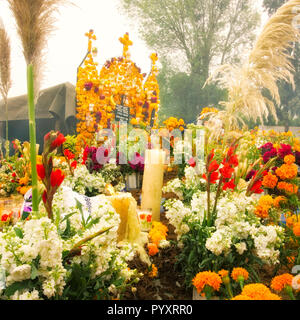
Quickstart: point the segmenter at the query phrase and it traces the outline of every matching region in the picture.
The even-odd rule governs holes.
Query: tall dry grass
[[[6,31],[1,18],[0,19],[0,92],[4,102],[5,107],[6,119],[6,124],[5,135],[6,141],[5,145],[6,153],[6,157],[10,156],[9,155],[8,129],[8,94],[12,84],[11,79],[11,46],[9,37]]]
[[[271,113],[277,122],[277,117],[274,102],[280,106],[280,97],[277,84],[279,80],[283,80],[294,85],[293,68],[291,61],[291,49],[296,41],[299,41],[300,34],[298,29],[294,27],[293,22],[298,13],[294,9],[300,5],[300,0],[290,0],[277,11],[266,24],[256,42],[251,53],[242,66],[223,65],[215,73],[207,82],[216,81],[224,88],[228,90],[228,101],[221,102],[225,110],[211,117],[211,121],[220,120],[224,123],[225,130],[233,130],[243,124],[242,116],[255,121],[259,119],[263,124],[264,118]],[[270,98],[266,97],[266,91],[268,94]]]
[[[34,72],[34,78],[35,97],[37,97],[43,77],[43,65],[45,62],[43,59],[48,39],[55,28],[55,14],[61,6],[67,3],[67,0],[6,0],[12,13],[16,21],[17,31],[22,43],[23,52],[27,65],[32,64]]]

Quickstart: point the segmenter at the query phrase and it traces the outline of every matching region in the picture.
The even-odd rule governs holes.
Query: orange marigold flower
[[[159,250],[156,244],[154,243],[149,243],[148,245],[149,255],[152,256],[156,255],[159,251]]]
[[[276,176],[269,172],[266,176],[264,176],[262,184],[264,187],[272,189],[276,187],[278,180],[278,178]]]
[[[244,287],[241,294],[250,298],[253,300],[269,300],[270,295],[272,294],[269,288],[264,285],[259,283],[254,283],[256,284],[249,284]]]
[[[267,300],[282,300],[280,296],[279,296],[275,294],[271,293],[267,296]]]
[[[291,165],[291,164],[295,163],[296,159],[295,160],[295,156],[290,154],[291,155],[288,155],[284,157],[284,161],[287,165]]]
[[[295,260],[295,256],[288,256],[287,259],[290,264],[294,264]]]
[[[298,216],[297,215],[293,215],[286,218],[286,223],[287,227],[292,228],[294,225],[298,220]]]
[[[241,295],[238,295],[231,299],[232,300],[254,300],[254,299],[248,296],[240,294]]]
[[[197,274],[193,280],[193,284],[197,290],[198,293],[200,293],[204,290],[205,286],[209,286],[214,290],[218,292],[222,283],[221,277],[220,277],[217,273],[209,271],[204,271],[206,272],[201,272]]]
[[[277,276],[273,278],[271,284],[271,288],[276,291],[280,292],[287,286],[291,286],[292,284],[293,276],[290,274],[286,274],[288,273]]]
[[[221,278],[223,278],[227,276],[228,276],[229,272],[226,270],[223,269],[219,271],[218,274],[219,274]]]
[[[300,223],[296,223],[293,228],[293,232],[296,237],[300,237]]]
[[[292,164],[288,165],[289,164],[284,164],[279,168],[277,168],[276,173],[277,176],[282,180],[292,179],[296,177],[298,173],[298,168],[296,164]]]
[[[248,279],[249,275],[248,271],[246,269],[242,268],[234,268],[231,274],[231,276],[235,281],[239,281],[239,277],[240,279],[241,277],[246,281]]]
[[[267,196],[262,196],[259,201],[258,205],[255,210],[255,214],[259,217],[264,219],[268,217],[269,215],[269,211],[274,204],[274,200],[273,199],[270,195],[265,195]]]
[[[290,183],[284,182],[279,182],[277,186],[278,189],[281,190],[285,191],[286,193],[295,194],[298,192],[298,186],[295,185]]]
[[[152,243],[154,243],[158,246],[161,240],[166,240],[167,232],[168,232],[168,228],[160,222],[153,221],[152,226],[152,227],[149,233],[149,237]]]
[[[149,277],[153,278],[157,277],[158,271],[158,269],[153,263],[151,267],[151,272],[149,273]]]
[[[279,196],[275,198],[274,201],[274,205],[276,208],[280,208],[280,204],[281,202],[285,202],[288,200],[283,196]]]

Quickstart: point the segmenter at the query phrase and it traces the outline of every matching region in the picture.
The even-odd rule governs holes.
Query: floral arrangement
[[[216,114],[220,111],[218,109],[210,107],[206,107],[202,109],[200,116],[200,120],[202,120],[211,115],[212,114]]]
[[[295,291],[292,287],[293,276],[287,273],[274,277],[271,281],[270,288],[261,283],[244,283],[250,281],[249,274],[247,270],[243,268],[233,268],[231,272],[223,269],[218,272],[204,271],[197,274],[192,281],[194,287],[197,291],[199,293],[208,300],[215,296],[223,297],[230,300],[283,300],[279,294],[283,293],[283,292],[287,294],[291,300],[296,300],[295,293]],[[296,296],[298,296],[297,292]]]
[[[96,69],[98,65],[94,60],[93,54],[96,50],[92,48],[92,41],[97,39],[92,30],[85,35],[89,38],[88,47],[88,53],[82,65],[78,71],[78,80],[76,89],[78,105],[77,112],[77,117],[79,121],[77,128],[78,135],[77,142],[78,152],[83,146],[95,144],[95,133],[104,128],[112,128],[115,117],[114,111],[117,105],[121,105],[129,107],[131,122],[133,126],[139,125],[145,127],[150,124],[153,110],[155,111],[154,126],[157,122],[157,114],[159,106],[159,86],[156,78],[158,71],[156,66],[157,56],[155,53],[150,56],[152,63],[150,74],[144,84],[144,79],[147,75],[141,73],[141,69],[130,59],[129,47],[133,44],[129,37],[128,32],[123,36],[119,40],[123,46],[123,55],[117,58],[113,58],[105,63],[100,72]]]
[[[87,198],[68,187],[68,179],[76,179],[76,173],[78,169],[87,167],[79,166],[74,171],[74,176],[70,173],[66,179],[61,170],[53,168],[53,160],[58,148],[64,143],[65,139],[60,132],[51,132],[45,136],[45,145],[41,164],[36,165],[40,179],[44,186],[38,212],[25,209],[18,222],[14,225],[5,225],[3,230],[0,234],[0,263],[5,275],[5,287],[0,290],[0,299],[23,300],[60,299],[64,300],[73,299],[119,299],[124,291],[138,281],[141,274],[128,268],[127,261],[131,260],[135,254],[134,246],[124,244],[121,248],[117,245],[117,233],[121,219],[105,196]]]
[[[186,125],[183,119],[178,119],[174,117],[171,117],[164,121],[164,124],[169,131],[171,132],[175,129],[179,129],[180,131],[184,131]]]

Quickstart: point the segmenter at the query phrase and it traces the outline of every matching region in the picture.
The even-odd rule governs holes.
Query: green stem
[[[97,232],[96,233],[85,238],[80,241],[74,245],[72,249],[70,251],[67,257],[72,256],[78,252],[79,250],[80,252],[80,247],[84,245],[86,243],[103,234],[107,232],[114,227],[109,227],[105,229]]]
[[[244,285],[244,278],[239,276],[238,279],[239,284],[242,291],[243,291]]]
[[[27,75],[28,97],[28,101],[29,123],[30,145],[31,174],[32,184],[32,200],[33,212],[38,212],[38,182],[36,165],[37,161],[36,156],[36,136],[35,113],[34,90],[34,84],[33,67],[30,63],[27,68]]]
[[[4,100],[5,102],[6,118],[6,140],[5,144],[6,154],[6,159],[8,159],[9,155],[9,142],[8,121],[8,103],[7,98],[6,96]]]
[[[231,301],[232,298],[233,300],[233,295],[230,283],[226,284],[225,285],[225,286],[227,290],[228,295]]]
[[[294,296],[292,287],[288,285],[286,287],[285,285],[285,290],[288,295],[290,296],[291,300],[296,300],[295,296]]]

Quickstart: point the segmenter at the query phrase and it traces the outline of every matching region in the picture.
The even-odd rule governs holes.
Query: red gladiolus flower
[[[75,156],[70,150],[66,149],[65,148],[64,153],[65,157],[69,160],[71,160],[75,158]]]
[[[48,133],[44,136],[44,144],[46,144],[46,143],[50,138],[50,132]]]
[[[43,165],[44,164],[37,164],[37,167],[36,165],[38,176],[43,180],[45,177],[45,169]]]
[[[214,149],[210,152],[212,153],[208,156],[208,162],[212,162],[211,161],[214,157],[215,156]]]
[[[55,140],[51,143],[51,148],[55,149],[56,148],[57,148],[63,144],[66,140],[66,139],[62,133],[59,133],[59,134]]]
[[[191,158],[188,162],[190,166],[194,168],[196,165],[196,160],[195,162],[194,158]]]
[[[6,214],[5,214],[1,216],[1,220],[2,222],[6,222],[8,220],[9,216]]]
[[[232,180],[224,184],[223,189],[225,192],[227,189],[231,189],[234,190],[235,187],[234,180],[233,178]]]
[[[14,172],[12,175],[12,177],[16,177],[16,173]]]
[[[228,164],[234,167],[237,167],[238,165],[239,164],[237,155],[233,155],[235,156],[231,156],[228,162]]]
[[[59,169],[56,170],[51,173],[50,180],[52,188],[53,187],[59,187],[63,181],[65,177],[62,173],[63,172]]]
[[[224,179],[230,179],[234,171],[234,169],[232,168],[226,163],[222,169],[221,167],[220,171],[219,169],[220,173]]]
[[[212,184],[215,184],[218,179],[219,179],[219,173],[217,172],[212,172],[209,176],[208,182]],[[203,176],[203,177],[207,182],[207,177],[204,173]]]
[[[76,169],[77,167],[77,161],[73,161],[71,164],[71,168]]]
[[[264,192],[264,191],[265,190],[261,189],[262,183],[262,181],[257,181],[253,186],[251,189],[251,191],[257,194],[260,194]]]
[[[219,165],[216,160],[213,160],[210,164],[208,170],[210,172],[214,172],[218,170],[219,169]]]
[[[46,189],[43,193],[42,198],[43,202],[46,203],[47,201],[47,194]]]

